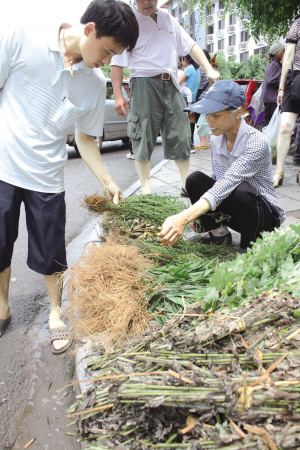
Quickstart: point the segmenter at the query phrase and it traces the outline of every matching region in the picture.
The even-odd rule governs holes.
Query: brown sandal
[[[63,353],[72,345],[73,341],[70,337],[71,333],[68,327],[60,327],[51,329],[50,330],[51,350],[54,355],[62,354]],[[61,339],[65,339],[69,340],[68,344],[67,344],[62,348],[58,350],[54,348],[53,343],[53,341],[58,340],[63,340]]]

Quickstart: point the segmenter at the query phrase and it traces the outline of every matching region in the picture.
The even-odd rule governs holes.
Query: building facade
[[[247,28],[248,21],[246,16],[242,20],[237,17],[233,11],[230,13],[225,13],[223,0],[209,2],[209,6],[205,6],[204,10],[197,9],[190,11],[187,3],[183,0],[162,0],[160,7],[166,7],[171,15],[176,18],[183,27],[190,35],[202,48],[206,48],[210,54],[217,52],[223,52],[227,60],[230,58],[234,58],[236,62],[247,61],[251,55],[259,54],[265,56],[267,49],[267,45],[263,38],[256,42],[249,35]],[[204,21],[200,26],[200,14],[204,15]]]

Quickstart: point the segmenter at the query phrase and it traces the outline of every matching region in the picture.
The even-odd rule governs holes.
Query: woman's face
[[[210,128],[213,135],[219,136],[225,133],[229,133],[234,130],[239,123],[239,118],[235,115],[226,110],[222,110],[222,111],[210,114],[205,114],[205,118]]]
[[[185,57],[184,57],[182,61],[182,63],[183,69],[189,66],[189,63]]]

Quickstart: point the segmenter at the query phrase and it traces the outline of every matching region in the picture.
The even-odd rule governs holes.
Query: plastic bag
[[[265,120],[264,105],[262,98],[262,84],[252,97],[250,104],[247,108],[252,119],[255,125],[264,121]]]
[[[205,115],[203,114],[201,114],[199,119],[197,123],[197,134],[200,136],[205,136],[212,135],[212,133],[208,124],[206,120],[205,119]]]
[[[274,163],[276,162],[277,144],[277,139],[280,126],[281,113],[279,109],[279,106],[277,106],[267,127],[263,128],[262,131],[266,138],[270,146],[271,150],[271,154],[272,162]]]

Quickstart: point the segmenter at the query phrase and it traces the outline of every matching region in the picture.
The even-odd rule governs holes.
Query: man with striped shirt
[[[94,0],[87,9],[77,26],[63,24],[57,28],[41,26],[12,28],[7,32],[0,31],[0,249],[0,337],[10,321],[11,311],[8,298],[13,246],[18,234],[18,226],[21,202],[25,205],[28,234],[28,266],[33,270],[44,275],[50,300],[50,331],[52,352],[56,354],[65,351],[71,344],[62,316],[61,307],[61,272],[67,269],[65,246],[65,207],[63,177],[63,168],[67,159],[66,138],[68,128],[76,122],[76,142],[83,159],[103,187],[107,197],[117,203],[122,194],[105,167],[93,136],[102,135],[106,93],[105,79],[99,67],[109,63],[113,55],[121,54],[125,48],[134,48],[138,35],[138,24],[130,7],[122,1],[110,0]]]

